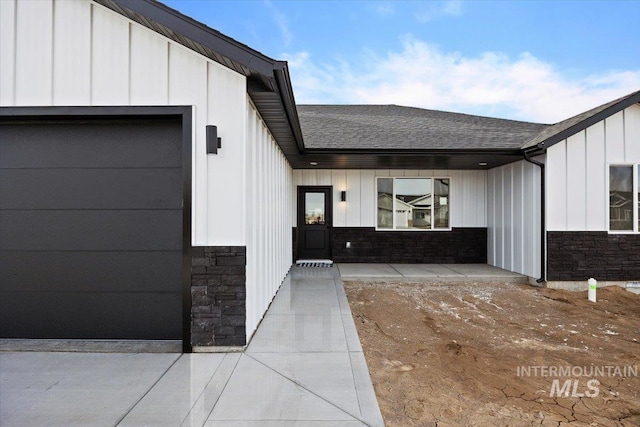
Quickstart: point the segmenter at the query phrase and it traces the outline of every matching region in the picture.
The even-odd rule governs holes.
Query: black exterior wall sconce
[[[340,194],[340,198],[341,202],[346,202],[346,191],[341,191]]]
[[[207,154],[216,154],[221,147],[221,138],[217,136],[217,126],[211,125],[206,125],[206,146]]]

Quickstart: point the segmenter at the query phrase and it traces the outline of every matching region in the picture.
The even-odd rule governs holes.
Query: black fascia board
[[[587,128],[599,122],[636,103],[640,103],[640,91],[632,95],[609,107],[594,115],[589,117],[562,131],[542,141],[536,145],[522,150],[530,154],[536,155],[544,153],[550,147]]]
[[[300,152],[304,152],[305,150],[301,128],[299,121],[294,95],[288,70],[288,66],[286,61],[276,61],[274,71],[276,81],[288,120],[298,148]]]
[[[237,62],[258,73],[271,77],[274,69],[274,60],[227,36],[157,1],[151,0],[112,0],[122,7],[128,9],[170,29],[208,48],[233,61]]]

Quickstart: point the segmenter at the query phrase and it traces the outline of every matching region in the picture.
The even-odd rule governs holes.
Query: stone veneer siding
[[[221,246],[217,247],[192,247],[191,310],[191,345],[196,346],[244,346],[246,342],[246,246]]]
[[[454,228],[450,231],[377,231],[372,227],[333,227],[332,232],[332,253],[334,262],[375,263],[487,263],[487,228]],[[351,242],[351,249],[346,249],[346,241]]]
[[[592,277],[598,280],[615,281],[640,280],[640,234],[611,234],[607,232],[579,231],[548,231],[547,236],[547,279],[554,281],[582,281]]]

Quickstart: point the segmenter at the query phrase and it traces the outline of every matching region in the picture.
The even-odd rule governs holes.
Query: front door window
[[[307,192],[305,195],[305,224],[309,225],[312,224],[325,225],[325,193],[319,193]]]

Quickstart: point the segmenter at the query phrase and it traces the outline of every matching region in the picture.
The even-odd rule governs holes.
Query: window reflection
[[[325,225],[325,193],[316,193],[306,192],[305,195],[305,224],[316,224]]]
[[[393,228],[393,211],[392,207],[393,203],[392,197],[393,197],[393,178],[379,178],[377,181],[377,227],[380,229],[389,229]]]
[[[377,229],[384,229],[409,230],[414,229],[424,230],[435,229],[449,229],[449,179],[445,178],[377,178]]]
[[[633,231],[633,168],[630,166],[610,166],[609,205],[609,214],[610,230],[617,231]]]
[[[395,229],[409,229],[413,228],[426,229],[431,228],[431,208],[432,204],[431,185],[431,179],[426,178],[422,179],[395,179]]]
[[[449,179],[434,179],[434,193],[435,195],[434,208],[435,228],[449,228]]]

